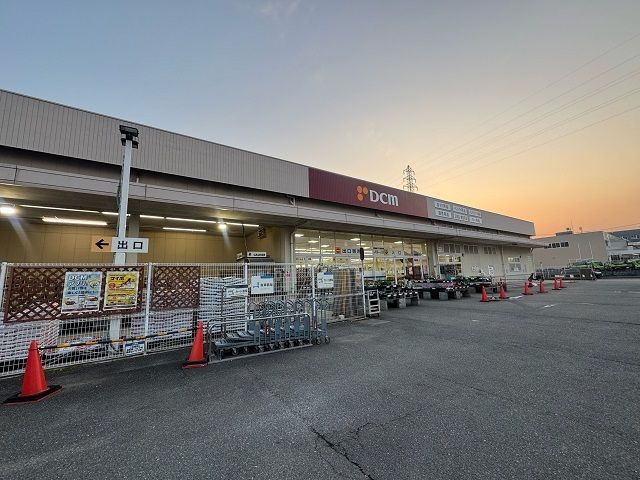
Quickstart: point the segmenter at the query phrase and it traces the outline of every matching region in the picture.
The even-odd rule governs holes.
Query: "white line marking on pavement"
[[[557,304],[549,304],[542,307],[543,308],[549,308],[554,306]]]
[[[583,305],[596,306],[597,304],[590,303],[586,302],[578,302],[575,304]]]
[[[512,299],[517,299],[522,298],[522,295],[518,296],[510,297]]]

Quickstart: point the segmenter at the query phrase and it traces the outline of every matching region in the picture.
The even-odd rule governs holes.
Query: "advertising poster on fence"
[[[268,294],[274,294],[274,276],[267,274],[265,275],[259,275],[251,277],[251,295]]]
[[[61,312],[87,312],[99,310],[102,276],[102,272],[66,272],[65,275],[64,287],[61,305]]]
[[[104,304],[104,310],[128,309],[137,307],[138,294],[139,272],[106,272]]]

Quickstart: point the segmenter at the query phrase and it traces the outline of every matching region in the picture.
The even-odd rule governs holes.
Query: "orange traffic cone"
[[[522,294],[525,295],[532,295],[534,294],[529,291],[529,281],[525,281],[523,290]]]
[[[554,278],[554,283],[553,290],[560,290],[560,288],[558,283],[558,279],[556,278]]]
[[[203,367],[208,364],[208,359],[204,353],[204,330],[202,321],[200,321],[197,326],[196,333],[191,351],[187,361],[183,363],[182,368],[192,368]]]
[[[57,385],[48,387],[45,377],[44,370],[41,361],[37,342],[33,340],[30,345],[22,385],[21,391],[3,402],[5,404],[12,404],[36,402],[60,390],[61,386]]]
[[[544,280],[540,280],[539,285],[539,293],[547,293],[544,286]]]
[[[505,290],[502,283],[500,283],[499,286],[499,298],[500,300],[504,300],[509,298],[506,294]]]
[[[559,288],[562,289],[567,287],[564,284],[562,276],[560,279]]]
[[[488,296],[486,290],[484,286],[482,286],[481,295],[481,302],[489,302]]]

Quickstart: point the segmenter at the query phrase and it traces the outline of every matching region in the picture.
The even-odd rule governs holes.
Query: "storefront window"
[[[427,243],[419,240],[394,237],[385,237],[367,234],[360,234],[299,229],[294,233],[296,262],[301,265],[347,266],[364,267],[365,277],[370,281],[378,280],[399,281],[405,279],[421,279],[424,275],[428,275],[428,268]],[[364,263],[360,259],[360,248],[364,249]]]
[[[508,267],[510,272],[513,273],[518,273],[522,272],[522,268],[521,259],[520,257],[508,257]]]

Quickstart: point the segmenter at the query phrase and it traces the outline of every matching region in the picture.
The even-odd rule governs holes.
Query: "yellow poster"
[[[138,294],[139,272],[107,272],[106,276],[104,302],[104,310],[125,309],[135,308],[137,306]]]

